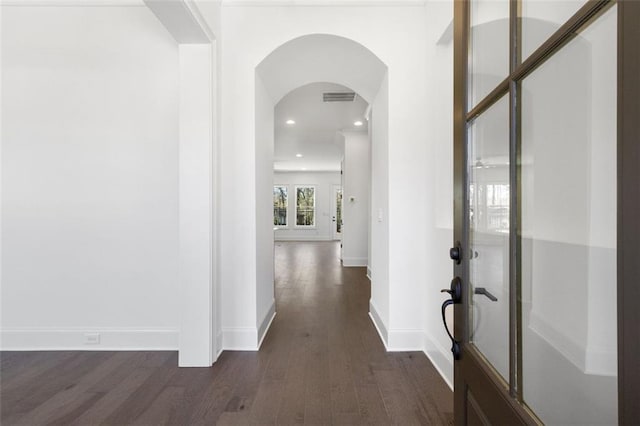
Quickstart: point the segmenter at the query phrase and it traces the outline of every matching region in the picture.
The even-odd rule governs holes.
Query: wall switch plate
[[[84,339],[83,343],[86,345],[95,345],[100,343],[100,334],[98,333],[84,333]]]

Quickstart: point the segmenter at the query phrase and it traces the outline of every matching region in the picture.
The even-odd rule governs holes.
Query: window
[[[288,206],[288,190],[287,186],[274,186],[273,191],[274,224],[274,226],[281,226],[286,227],[288,224],[288,216],[287,212]]]
[[[479,184],[475,186],[472,182],[469,186],[470,212],[470,219],[474,228],[486,231],[493,231],[507,233],[509,230],[509,185],[500,183]],[[477,187],[477,195],[475,193]]]
[[[311,227],[315,226],[315,187],[311,186],[301,186],[296,188],[296,226],[303,227]]]

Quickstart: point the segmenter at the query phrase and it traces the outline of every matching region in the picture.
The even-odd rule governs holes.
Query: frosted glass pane
[[[495,88],[500,82],[506,78],[509,72],[509,0],[476,0],[471,2],[469,61],[470,91],[469,95],[470,109],[474,106]]]
[[[506,381],[508,377],[509,331],[508,275],[509,267],[509,127],[508,98],[505,96],[475,120],[470,128],[468,158],[470,230],[469,242],[472,255],[469,265],[471,295],[470,312],[471,340]]]
[[[524,80],[522,86],[522,223],[523,393],[525,401],[545,424],[617,424],[616,193],[616,9],[612,8]]]
[[[522,59],[524,60],[534,51],[562,25],[586,3],[586,0],[522,0]]]

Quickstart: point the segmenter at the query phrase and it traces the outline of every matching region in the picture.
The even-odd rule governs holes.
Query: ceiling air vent
[[[355,92],[328,92],[323,94],[323,102],[353,102],[356,96]]]

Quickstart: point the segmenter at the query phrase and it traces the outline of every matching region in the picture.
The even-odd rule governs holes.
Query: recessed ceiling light
[[[296,155],[297,158],[302,158],[303,156],[303,155],[299,153],[297,154]]]
[[[287,125],[291,125],[295,124],[295,121],[291,119],[287,120],[286,123]]]
[[[359,126],[358,127],[363,125],[363,122],[358,120],[359,121],[355,121],[354,124],[355,126]]]

